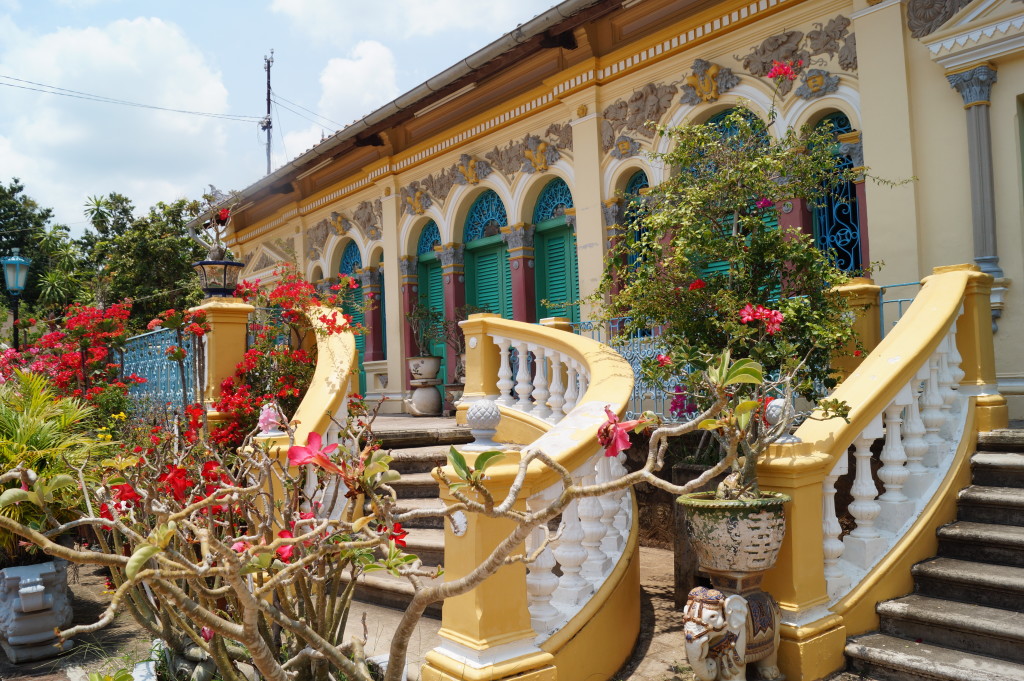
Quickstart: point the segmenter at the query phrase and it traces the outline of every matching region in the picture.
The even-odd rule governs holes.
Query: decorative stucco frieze
[[[906,7],[907,25],[911,32],[911,36],[915,38],[922,38],[934,32],[953,17],[959,10],[969,4],[971,0],[909,0]]]
[[[855,142],[845,142],[841,140],[837,148],[838,154],[848,157],[855,168],[864,168],[864,162],[862,133],[860,133],[861,139]]]
[[[400,274],[407,277],[412,276],[416,276],[418,273],[418,262],[415,257],[405,256],[400,258],[399,262]]]
[[[628,100],[618,100],[603,111],[602,134],[603,151],[608,154],[614,146],[616,139],[624,132],[631,132],[647,139],[653,139],[655,132],[655,126],[669,108],[678,89],[675,84],[661,84],[649,83],[632,94]]]
[[[380,199],[376,199],[372,201],[364,201],[359,204],[353,213],[353,221],[357,224],[364,235],[370,239],[379,239],[381,235],[380,225],[382,221],[382,204]]]
[[[523,158],[521,171],[528,174],[547,171],[550,165],[556,163],[560,157],[558,149],[547,141],[536,135],[527,135],[524,141]]]
[[[464,255],[465,245],[460,243],[459,244],[451,243],[442,247],[438,254],[439,259],[442,267],[447,268],[457,265],[464,265]]]
[[[275,258],[267,252],[263,251],[253,267],[253,271],[260,271],[277,265],[280,261],[279,259]]]
[[[335,211],[330,214],[328,221],[334,229],[337,234],[342,236],[348,233],[352,226],[350,221],[339,213]]]
[[[743,64],[745,69],[755,76],[765,77],[772,68],[775,61],[794,63],[799,61],[806,65],[810,57],[809,53],[801,47],[804,37],[804,32],[791,30],[768,37],[759,45],[751,49],[747,55],[734,57]],[[792,82],[787,79],[779,79],[779,95],[788,94],[792,87]],[[795,72],[800,73],[802,66],[793,66]]]
[[[510,142],[506,147],[496,147],[484,155],[491,166],[510,179],[517,173],[522,172],[528,174],[547,171],[549,167],[561,158],[560,149],[571,150],[571,125],[555,124],[548,127],[543,135],[527,134],[523,140]]]
[[[454,174],[454,181],[459,184],[467,184],[474,185],[478,184],[480,180],[484,179],[493,172],[490,164],[486,161],[478,159],[468,154],[461,154],[459,160],[459,162],[452,167]]]
[[[816,28],[808,32],[806,36],[806,48],[810,56],[828,54],[831,59],[842,49],[841,43],[849,33],[850,19],[842,15],[838,15],[826,23],[815,23]]]
[[[850,34],[844,41],[843,45],[840,49],[838,55],[838,63],[841,69],[850,72],[854,72],[858,70],[858,65],[856,43],[856,34]]]
[[[304,254],[307,262],[319,259],[323,253],[323,249],[329,236],[338,232],[329,220],[324,219],[317,223],[306,232],[304,239],[305,245]]]
[[[400,189],[400,199],[403,212],[412,215],[422,215],[432,204],[432,199],[424,186],[418,181],[413,181],[407,186]]]
[[[838,90],[840,79],[838,75],[834,75],[822,69],[815,68],[805,71],[802,75],[801,85],[795,90],[795,94],[800,97],[808,100],[818,98],[834,92]]]
[[[611,155],[615,158],[620,160],[634,156],[640,153],[640,142],[631,137],[625,135],[621,135],[615,140],[615,144],[611,150]]]
[[[715,102],[720,96],[740,83],[740,77],[734,74],[731,68],[721,66],[702,59],[696,59],[692,66],[692,73],[684,79],[684,84],[681,88],[682,95],[680,99],[682,103],[695,106],[703,102]]]
[[[545,137],[553,141],[556,148],[562,150],[573,151],[573,135],[571,123],[557,123],[549,126],[545,133]]]
[[[965,108],[982,104],[989,104],[992,85],[997,81],[997,71],[989,65],[980,65],[970,70],[957,73],[947,74],[947,79],[951,86],[961,94]]]

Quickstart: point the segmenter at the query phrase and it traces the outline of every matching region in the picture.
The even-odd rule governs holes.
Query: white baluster
[[[943,402],[942,410],[947,420],[953,403],[956,399],[957,393],[953,388],[954,380],[949,364],[949,349],[953,344],[952,339],[948,333],[943,338],[938,347],[937,351],[939,363],[939,384]]]
[[[885,549],[885,543],[875,526],[875,521],[882,510],[876,499],[877,489],[872,476],[870,448],[874,441],[883,434],[881,415],[877,415],[854,441],[856,466],[854,482],[851,491],[854,501],[849,505],[849,510],[856,522],[856,527],[846,539],[845,552],[848,560],[862,568],[868,568]]]
[[[922,494],[926,485],[928,470],[923,466],[922,462],[928,451],[928,444],[924,438],[926,430],[920,414],[919,403],[920,396],[923,391],[923,382],[928,374],[926,365],[915,376],[911,381],[910,385],[912,396],[911,402],[907,408],[907,417],[903,427],[904,438],[903,445],[907,460],[907,470],[909,475],[903,490],[908,497],[917,498]]]
[[[953,388],[958,390],[960,382],[964,379],[965,374],[962,365],[963,359],[958,349],[956,340],[957,336],[957,321],[954,321],[950,329],[949,364],[953,380]],[[960,312],[962,315],[962,305]]]
[[[906,407],[914,398],[909,384],[902,388],[885,412],[886,432],[886,442],[880,457],[884,466],[878,471],[878,475],[885,485],[885,493],[880,496],[878,500],[882,510],[878,523],[881,528],[895,532],[914,514],[914,504],[904,493],[903,488],[909,476],[909,472],[905,465],[907,460],[901,433],[902,420],[901,415]]]
[[[823,482],[823,532],[824,574],[830,599],[835,600],[842,596],[849,589],[851,581],[838,564],[844,550],[844,543],[839,539],[842,529],[837,516],[835,505],[835,482],[842,476],[848,474],[848,455],[843,451],[830,473]]]
[[[531,395],[533,390],[528,362],[528,344],[524,341],[517,341],[515,347],[517,351],[518,369],[516,376],[516,384],[515,391],[519,398],[516,407],[523,412],[528,412],[532,407]]]
[[[534,390],[532,391],[533,407],[529,414],[543,420],[550,412],[547,402],[549,393],[547,388],[548,384],[548,363],[546,358],[547,348],[530,343],[529,348],[534,356]]]
[[[565,386],[563,382],[563,363],[565,358],[563,354],[552,350],[547,350],[550,359],[551,381],[550,380],[548,404],[552,410],[545,420],[552,424],[556,424],[564,417],[563,406],[565,402]]]
[[[580,500],[579,513],[584,536],[582,544],[587,553],[587,559],[582,571],[583,576],[598,585],[609,568],[609,561],[601,547],[606,530],[601,521],[603,510],[600,503],[596,497],[588,497]],[[595,485],[597,472],[597,461],[592,459],[580,467],[586,472],[582,480],[584,486]]]
[[[589,375],[586,371],[586,369],[581,367],[581,369],[578,374],[579,376],[579,394],[577,400],[582,401],[589,387]]]
[[[629,535],[632,523],[633,500],[628,488],[614,494],[613,497],[617,499],[619,506],[614,522],[614,526],[620,539],[619,546],[624,547]],[[618,479],[627,473],[624,463],[626,456],[625,452],[620,452],[618,456],[610,458],[610,471],[611,479]]]
[[[587,558],[587,552],[582,545],[584,533],[579,516],[579,499],[574,499],[566,507],[562,514],[563,522],[560,540],[552,552],[558,563],[562,573],[559,584],[552,597],[552,602],[566,606],[576,605],[593,592],[590,583],[580,575],[581,569]]]
[[[620,533],[614,525],[618,514],[621,509],[620,498],[610,493],[597,497],[602,510],[601,521],[605,533],[601,543],[601,549],[609,559],[609,569],[616,564],[623,546],[623,541]],[[602,455],[598,464],[598,471],[597,480],[599,484],[609,482],[613,479],[612,474],[612,464],[616,457],[607,457]]]
[[[939,432],[944,422],[944,415],[941,410],[943,403],[942,397],[939,391],[938,376],[938,361],[934,355],[929,358],[927,365],[928,376],[925,382],[925,389],[921,397],[921,417],[926,430],[925,439],[929,448],[923,464],[931,469],[937,467],[940,459],[940,455],[946,448],[946,444]]]
[[[496,404],[512,407],[515,401],[512,392],[515,383],[512,379],[512,373],[509,350],[511,341],[509,339],[501,337],[493,337],[493,342],[499,347],[499,363],[496,388],[497,387],[500,396],[495,400]]]
[[[527,565],[528,573],[526,580],[531,624],[537,634],[547,634],[555,628],[561,619],[559,611],[551,604],[552,596],[559,584],[559,579],[553,570],[556,562],[550,545],[543,548],[535,560]],[[527,503],[530,510],[534,512],[549,505],[561,491],[561,484],[556,484],[529,499]],[[532,555],[545,540],[547,535],[544,527],[538,527],[532,533],[527,542],[528,554]]]
[[[567,368],[567,384],[565,394],[565,402],[562,407],[564,414],[570,413],[575,406],[579,396],[578,387],[578,370],[576,361],[567,358],[566,366]]]

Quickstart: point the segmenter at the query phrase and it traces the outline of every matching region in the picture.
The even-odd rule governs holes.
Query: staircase
[[[1024,430],[1003,430],[979,434],[979,451],[971,458],[973,485],[959,492],[957,521],[938,530],[938,556],[913,566],[915,592],[902,598],[878,604],[881,631],[850,639],[845,650],[852,671],[878,681],[1024,681]]]
[[[390,467],[402,474],[401,479],[392,485],[399,497],[399,512],[423,508],[443,508],[439,498],[439,486],[429,472],[447,461],[449,446],[467,443],[473,440],[467,427],[455,425],[455,419],[419,419],[411,417],[379,417],[375,425],[375,436],[394,459]],[[404,610],[412,597],[413,590],[407,579],[395,577],[385,571],[376,571],[363,575],[358,581],[355,593],[355,600]],[[406,551],[419,557],[428,568],[443,564],[444,554],[444,531],[442,518],[426,518],[403,524],[403,529],[408,531]],[[442,603],[435,603],[427,609],[427,616],[440,617]]]

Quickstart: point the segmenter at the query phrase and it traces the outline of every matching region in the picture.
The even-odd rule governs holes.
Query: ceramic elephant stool
[[[684,625],[685,647],[689,663],[699,681],[746,681],[746,663],[756,663],[759,678],[765,681],[781,681],[785,678],[779,671],[776,660],[779,637],[779,610],[772,597],[762,591],[748,593],[746,598],[740,595],[728,595],[716,589],[697,587],[689,593],[683,616]]]

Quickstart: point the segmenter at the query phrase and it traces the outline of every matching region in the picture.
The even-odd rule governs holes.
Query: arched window
[[[855,184],[848,181],[835,188],[825,196],[820,204],[811,208],[814,241],[816,245],[827,254],[837,267],[846,271],[854,271],[862,268],[861,230]],[[835,135],[851,132],[852,126],[847,116],[839,111],[824,117],[815,127],[830,126]],[[853,163],[847,156],[836,154],[836,165],[841,169],[853,168]]]
[[[443,319],[445,312],[444,289],[441,263],[434,248],[435,245],[442,245],[437,224],[431,219],[422,229],[417,245],[418,303],[439,313]],[[442,367],[438,375],[443,377],[447,375],[447,355],[445,343],[440,339],[431,343],[429,350],[430,355],[442,358]]]
[[[634,173],[629,179],[624,190],[622,223],[629,231],[628,235],[633,244],[639,242],[646,230],[642,225],[636,222],[642,217],[644,206],[642,191],[650,187],[648,176],[642,169]],[[638,255],[635,249],[631,248],[627,257],[627,263],[630,268],[635,267],[638,260]]]
[[[534,245],[535,251],[535,266],[534,271],[538,319],[555,316],[566,317],[579,322],[579,307],[574,304],[579,298],[578,269],[575,231],[566,218],[566,210],[573,207],[573,197],[567,184],[560,178],[556,178],[547,183],[541,192],[534,209],[533,219],[535,227]]]
[[[351,316],[353,325],[364,323],[363,303],[363,296],[361,286],[353,289],[344,289],[340,292],[344,295],[342,308],[344,313]],[[343,251],[338,274],[352,276],[358,284],[359,278],[356,270],[362,268],[362,262],[358,247],[354,242],[350,242]],[[365,339],[362,334],[355,334],[355,343],[359,354],[360,377],[360,393],[365,394],[365,372],[363,368],[363,362]]]
[[[465,258],[466,274],[466,294],[468,303],[485,308],[510,320],[513,315],[511,274],[506,245],[501,236],[501,228],[507,225],[507,214],[500,197],[492,190],[485,190],[472,204],[464,224],[463,237],[466,248]]]

